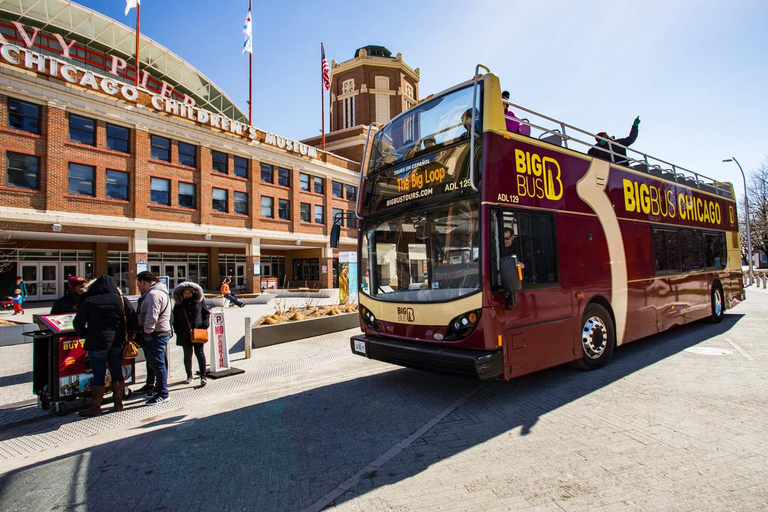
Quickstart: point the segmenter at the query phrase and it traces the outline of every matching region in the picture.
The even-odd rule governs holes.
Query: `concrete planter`
[[[23,336],[23,332],[31,332],[39,329],[35,324],[19,324],[14,326],[6,326],[0,327],[0,346],[6,346],[30,343],[33,339]]]
[[[252,343],[255,348],[265,347],[282,343],[354,328],[359,326],[359,312],[352,312],[342,314],[298,321],[287,322],[273,325],[266,325],[252,328]]]

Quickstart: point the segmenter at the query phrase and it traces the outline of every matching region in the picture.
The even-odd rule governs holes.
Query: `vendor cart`
[[[65,402],[73,402],[82,396],[83,400],[91,393],[92,370],[88,353],[84,348],[84,340],[76,335],[72,325],[75,313],[56,315],[34,315],[34,322],[42,329],[23,334],[33,339],[33,393],[38,396],[38,406],[45,411],[53,407],[56,412],[62,414],[66,412]],[[135,383],[135,367],[133,359],[122,359],[122,370],[126,386],[125,397],[129,397],[131,393],[127,385]],[[107,371],[107,390],[110,386],[110,375]]]

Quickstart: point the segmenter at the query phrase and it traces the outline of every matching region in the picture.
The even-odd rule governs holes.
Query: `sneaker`
[[[146,401],[145,405],[153,405],[165,403],[169,401],[170,401],[170,396],[166,397],[163,397],[159,395],[155,395],[154,397],[149,400]]]
[[[186,380],[183,383],[187,385],[192,384],[193,380],[192,376],[187,376]]]
[[[204,376],[201,380],[200,387],[203,387],[207,385],[207,380]]]
[[[149,399],[149,398],[153,398],[155,395],[155,393],[153,389],[150,389],[145,395],[145,397]]]

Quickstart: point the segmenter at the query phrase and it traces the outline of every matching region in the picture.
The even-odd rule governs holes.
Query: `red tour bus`
[[[359,297],[362,334],[351,338],[351,348],[355,354],[403,366],[486,379],[498,377],[508,379],[570,361],[587,371],[607,364],[615,347],[686,323],[707,318],[719,323],[725,310],[744,299],[736,206],[732,186],[615,144],[603,160],[586,155],[597,136],[502,99],[498,76],[489,72],[423,101],[370,135],[362,168],[357,210],[361,220],[359,247]]]

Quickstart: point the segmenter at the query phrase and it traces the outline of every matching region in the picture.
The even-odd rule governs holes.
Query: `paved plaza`
[[[400,368],[352,355],[348,343],[354,330],[254,350],[252,359],[243,358],[243,317],[259,318],[263,306],[227,310],[233,366],[247,370],[242,375],[211,381],[204,389],[184,384],[180,352],[172,352],[171,402],[153,407],[142,406],[143,400],[130,399],[125,411],[84,420],[73,413],[62,417],[40,411],[30,403],[31,345],[0,346],[0,510],[396,510],[768,510],[768,352],[765,329],[768,312],[768,291],[749,287],[746,301],[728,313],[721,324],[696,323],[619,348],[608,367],[589,374],[564,366],[508,382],[479,382]]]

